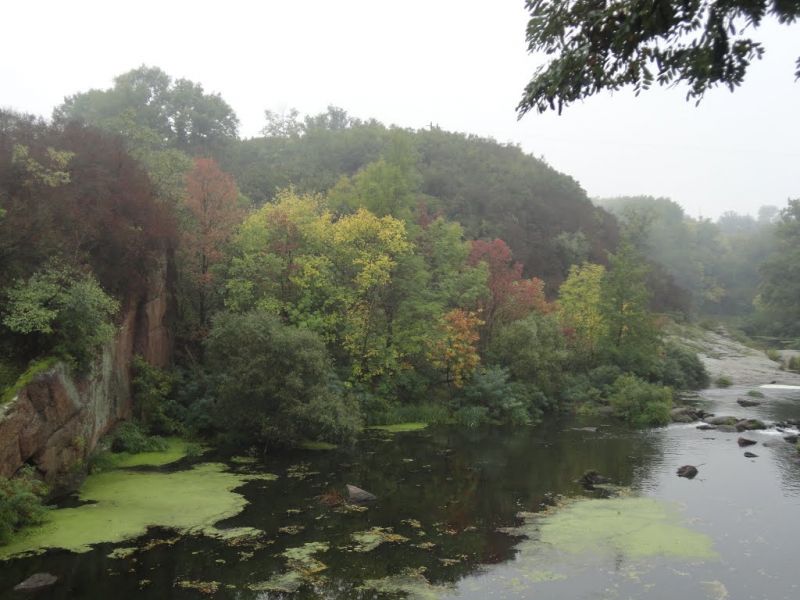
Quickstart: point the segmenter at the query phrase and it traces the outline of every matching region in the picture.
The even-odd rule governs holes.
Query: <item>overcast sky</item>
[[[567,109],[561,116],[531,114],[518,121],[514,112],[524,86],[536,66],[536,59],[526,54],[524,31],[527,19],[523,0],[351,0],[175,1],[6,0],[3,4],[3,30],[0,39],[0,105],[47,116],[65,96],[94,87],[109,88],[113,76],[143,64],[159,66],[174,77],[186,77],[203,84],[207,91],[220,92],[240,117],[242,136],[255,136],[264,124],[263,109],[281,111],[295,106],[302,113],[319,113],[332,103],[356,116],[417,129],[433,123],[445,129],[474,133],[516,144],[578,180],[592,197],[641,194],[671,197],[691,214],[715,217],[727,210],[754,213],[761,204],[785,205],[787,198],[800,196],[800,83],[794,83],[794,62],[800,53],[800,26],[767,25],[756,32],[766,47],[766,58],[753,66],[744,85],[732,94],[723,89],[710,92],[699,108],[685,101],[685,89],[655,89],[634,99],[632,92],[598,96]]]

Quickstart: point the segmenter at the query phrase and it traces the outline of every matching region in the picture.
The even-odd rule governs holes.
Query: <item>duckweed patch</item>
[[[428,427],[428,423],[418,422],[410,422],[408,423],[403,423],[388,425],[377,425],[368,427],[368,429],[383,431],[394,433],[417,431],[422,430]]]
[[[302,442],[297,447],[304,450],[320,451],[329,450],[335,450],[338,446],[334,444],[328,442],[320,441],[313,441],[307,440]]]
[[[384,543],[400,543],[407,542],[408,538],[398,534],[395,534],[391,528],[374,527],[368,530],[354,533],[351,536],[356,544],[351,549],[356,552],[370,552],[379,546]]]
[[[153,467],[162,466],[173,463],[191,454],[197,454],[197,445],[180,438],[165,438],[165,449],[151,452],[144,452],[133,454],[124,452],[120,453],[110,453],[103,464],[105,468],[127,468],[148,466]]]
[[[304,584],[319,580],[318,573],[326,569],[326,565],[313,556],[317,553],[328,552],[329,544],[325,542],[310,542],[298,547],[287,548],[281,555],[287,560],[287,571],[276,575],[265,581],[250,584],[246,587],[253,592],[271,592],[294,593]]]
[[[191,469],[169,473],[119,470],[100,473],[89,476],[79,494],[80,501],[91,502],[74,508],[64,508],[49,511],[43,524],[21,532],[7,545],[0,548],[0,560],[22,554],[37,553],[49,548],[58,548],[78,552],[86,552],[95,544],[105,542],[115,543],[143,535],[151,525],[173,528],[182,533],[225,535],[213,525],[219,521],[237,515],[247,503],[244,497],[232,491],[243,484],[246,476],[226,472],[224,464],[204,463]]]
[[[541,543],[572,554],[602,551],[635,559],[665,556],[688,560],[707,560],[717,557],[710,538],[681,525],[679,511],[653,498],[620,497],[616,498],[577,501],[560,510],[546,516],[539,525],[539,536]]]
[[[364,590],[372,590],[378,593],[391,594],[403,594],[407,600],[437,600],[445,593],[452,590],[448,587],[432,585],[424,576],[425,568],[421,567],[416,569],[406,568],[398,574],[379,579],[365,581],[360,588]]]

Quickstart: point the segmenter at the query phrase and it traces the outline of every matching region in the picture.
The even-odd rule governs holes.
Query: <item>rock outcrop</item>
[[[113,342],[103,349],[90,374],[84,377],[75,377],[64,364],[58,364],[34,378],[13,400],[0,408],[0,476],[10,477],[26,464],[34,466],[55,493],[75,487],[83,479],[85,461],[96,446],[100,438],[120,421],[131,416],[131,360],[138,353],[154,366],[165,366],[171,361],[172,343],[170,320],[173,310],[173,298],[167,274],[167,260],[163,260],[146,289],[126,302],[117,336]]]

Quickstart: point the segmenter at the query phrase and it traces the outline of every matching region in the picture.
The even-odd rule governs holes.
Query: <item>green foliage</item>
[[[533,386],[511,381],[508,370],[502,367],[490,366],[476,370],[468,385],[464,387],[461,399],[462,407],[456,413],[456,420],[461,420],[465,415],[478,416],[478,411],[470,411],[468,407],[480,407],[484,416],[484,422],[505,423],[515,425],[525,425],[540,421],[543,410],[548,406],[547,398]]]
[[[360,427],[360,414],[354,402],[340,393],[335,384],[329,356],[321,339],[311,331],[282,324],[278,318],[263,311],[252,311],[242,314],[222,313],[216,317],[206,343],[209,366],[216,381],[216,393],[219,405],[217,414],[224,432],[237,436],[239,442],[247,445],[258,444],[264,446],[293,443],[305,439],[322,439],[333,442],[350,439]]]
[[[540,112],[562,108],[602,90],[617,90],[631,85],[636,92],[649,89],[653,83],[666,86],[684,82],[690,87],[686,97],[700,100],[708,89],[722,84],[732,90],[741,84],[751,61],[762,58],[763,44],[746,35],[768,15],[783,24],[793,23],[800,15],[800,5],[794,1],[785,2],[770,0],[708,0],[687,2],[676,0],[626,0],[600,3],[576,1],[554,2],[543,0],[527,0],[526,5],[531,16],[527,28],[528,52],[549,55],[550,61],[539,67],[526,87],[518,108],[520,115],[532,110]],[[795,73],[800,78],[800,59]]]
[[[72,363],[81,371],[87,371],[101,346],[112,339],[115,331],[111,320],[119,307],[119,303],[106,294],[92,275],[83,274],[68,268],[52,264],[24,281],[19,281],[7,292],[8,304],[3,317],[3,324],[14,333],[35,336],[42,340],[41,351],[55,353]]]
[[[800,199],[792,200],[782,214],[776,230],[777,240],[777,247],[765,262],[761,270],[762,279],[757,300],[757,305],[767,332],[784,337],[796,336],[800,335],[800,268]]]
[[[18,392],[28,385],[36,376],[52,368],[56,363],[58,359],[51,357],[47,357],[32,362],[25,371],[9,384],[3,388],[0,397],[0,405],[4,404],[12,400]]]
[[[663,384],[678,390],[693,390],[707,388],[710,383],[710,378],[702,362],[694,351],[674,342],[667,342],[664,347],[662,359],[659,363],[654,376]]]
[[[127,421],[120,424],[115,431],[111,443],[111,450],[115,453],[126,453],[135,454],[145,452],[153,452],[166,450],[167,446],[166,441],[160,437],[147,435],[145,431],[136,423]]]
[[[800,372],[800,356],[791,356],[787,362],[787,369],[791,371]]]
[[[633,375],[626,374],[619,377],[614,383],[609,401],[615,415],[634,425],[641,427],[667,425],[670,421],[670,411],[672,407],[672,392],[670,388],[651,384]]]
[[[779,351],[773,348],[769,348],[764,352],[769,360],[780,363],[782,360],[781,355]]]
[[[140,356],[135,355],[132,364],[133,369],[132,392],[136,413],[143,425],[152,433],[160,435],[168,435],[181,434],[185,432],[182,422],[185,410],[171,396],[175,382],[175,378],[173,374],[151,365]]]
[[[37,524],[43,521],[46,511],[43,500],[47,493],[47,488],[35,475],[32,467],[24,467],[16,476],[10,479],[0,476],[0,545],[6,544],[14,532],[28,525]]]
[[[725,388],[730,387],[733,383],[732,379],[726,375],[722,375],[713,381],[715,385],[720,388]]]
[[[562,388],[564,371],[568,364],[568,356],[558,320],[554,314],[545,315],[533,313],[523,319],[512,323],[500,329],[493,338],[486,354],[487,360],[490,364],[502,365],[507,368],[513,380],[530,384],[550,398],[556,398]]]

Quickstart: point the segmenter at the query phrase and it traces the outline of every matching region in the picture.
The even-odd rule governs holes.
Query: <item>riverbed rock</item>
[[[15,586],[13,590],[20,592],[35,592],[51,586],[58,581],[58,577],[49,573],[36,573]]]
[[[734,426],[741,420],[737,417],[731,416],[717,416],[713,417],[706,418],[706,422],[713,425],[719,425]]]
[[[707,430],[716,430],[717,426],[707,424],[703,424],[699,425],[695,428],[706,431]]]
[[[761,403],[762,402],[739,398],[736,403],[743,407],[753,407],[761,405]]]
[[[350,502],[361,503],[371,502],[377,500],[376,496],[356,486],[347,483],[346,488]]]
[[[692,479],[698,474],[698,468],[692,465],[685,465],[677,468],[677,476]]]
[[[749,418],[737,421],[735,425],[737,431],[743,431],[760,430],[768,428],[763,422],[757,419]]]
[[[584,489],[592,489],[596,485],[610,483],[610,479],[603,476],[595,470],[587,470],[578,481]]]
[[[783,440],[788,443],[792,444],[796,444],[800,438],[798,438],[798,435],[791,434],[793,435],[784,436]]]
[[[739,437],[737,441],[737,442],[740,447],[746,447],[751,445],[755,445],[757,442],[743,437]]]
[[[747,451],[748,452],[744,452],[744,456],[748,458],[753,458],[758,457],[758,455],[754,453]]]
[[[717,430],[724,433],[734,433],[738,431],[735,426],[729,425],[721,425],[717,427]]]
[[[689,423],[697,421],[701,418],[697,410],[691,407],[678,407],[671,410],[671,418],[672,422],[681,423]]]

